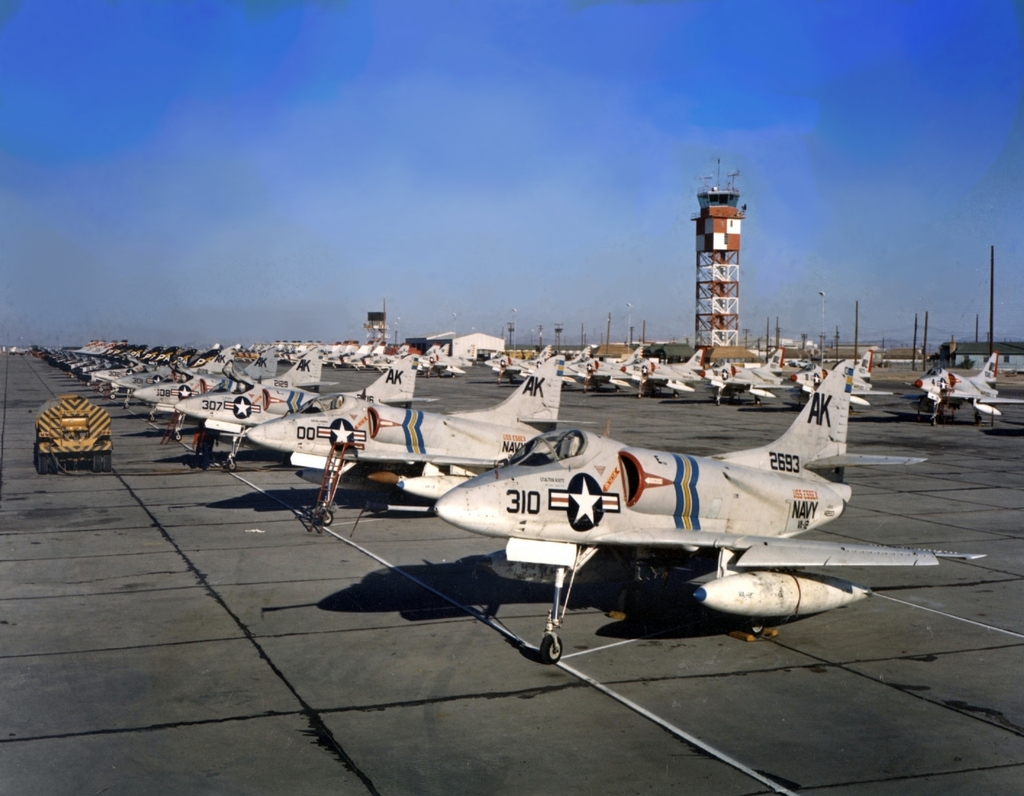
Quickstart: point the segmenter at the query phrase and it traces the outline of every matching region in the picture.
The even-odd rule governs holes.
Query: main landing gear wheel
[[[334,517],[332,511],[325,507],[318,506],[313,509],[311,513],[311,526],[308,530],[316,529],[318,533],[322,533],[324,527],[330,526],[333,522]]]
[[[542,663],[549,665],[555,664],[560,660],[562,653],[562,646],[561,641],[558,636],[553,633],[546,633],[543,638],[539,648],[539,652]]]
[[[180,430],[175,430],[174,434],[174,438],[177,442],[181,440],[181,434]]]
[[[237,469],[237,465],[233,457],[229,457],[225,463],[225,468],[229,471],[233,472]]]

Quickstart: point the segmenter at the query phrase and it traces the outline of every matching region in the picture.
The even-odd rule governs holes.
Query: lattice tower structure
[[[696,346],[739,346],[739,279],[741,222],[745,215],[745,204],[742,209],[738,207],[740,193],[734,186],[728,184],[725,188],[707,187],[697,193],[700,211],[690,216],[696,225],[696,307],[695,334]]]

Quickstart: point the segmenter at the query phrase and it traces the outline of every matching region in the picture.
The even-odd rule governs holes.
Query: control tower
[[[728,174],[728,183],[723,187],[705,185],[697,194],[700,211],[690,216],[696,225],[696,307],[695,346],[735,346],[739,344],[739,266],[741,221],[744,217],[746,206],[738,207],[740,194],[734,185],[734,178],[739,175],[739,171]]]

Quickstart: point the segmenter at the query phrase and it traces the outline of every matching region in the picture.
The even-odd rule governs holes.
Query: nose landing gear
[[[541,662],[547,665],[555,664],[561,659],[563,648],[562,643],[556,631],[562,626],[576,572],[590,560],[597,552],[598,547],[577,547],[575,561],[571,567],[560,566],[556,568],[552,607],[546,619],[544,634],[538,649]],[[567,572],[570,576],[569,584],[565,592],[565,600],[561,600]]]

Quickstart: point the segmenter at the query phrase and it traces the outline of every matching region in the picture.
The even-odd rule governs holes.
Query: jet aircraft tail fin
[[[419,363],[419,356],[407,356],[392,363],[384,373],[363,391],[361,397],[365,400],[383,404],[409,406],[413,399],[416,375]]]
[[[996,380],[998,373],[998,361],[999,351],[993,351],[980,375],[983,380],[987,382],[993,382]]]
[[[262,382],[268,379],[272,379],[276,375],[277,365],[277,359],[275,355],[264,353],[260,353],[254,361],[244,368],[244,374],[258,382]]]
[[[561,356],[553,356],[541,365],[521,383],[515,392],[504,401],[491,409],[459,413],[455,416],[491,423],[513,425],[521,422],[537,427],[551,428],[557,421],[560,406],[564,360]]]
[[[811,394],[807,403],[790,428],[777,441],[755,449],[723,454],[714,458],[749,466],[797,474],[817,460],[841,456],[846,453],[850,400],[853,384],[853,362],[845,359],[829,373],[816,391]]]
[[[779,346],[773,353],[767,363],[768,368],[775,370],[781,369],[784,365],[784,359],[785,347]]]
[[[864,381],[869,381],[871,377],[871,373],[873,365],[874,348],[868,348],[864,353],[855,370],[855,376]]]
[[[704,359],[707,349],[702,347],[695,349],[693,354],[683,365],[683,369],[698,370],[702,368]]]
[[[324,354],[322,349],[315,347],[306,352],[289,370],[277,378],[273,379],[274,386],[288,388],[320,383]]]

